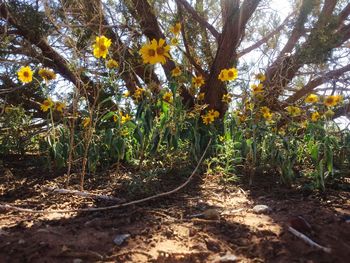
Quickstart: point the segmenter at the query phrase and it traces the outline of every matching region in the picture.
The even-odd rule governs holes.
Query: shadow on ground
[[[0,262],[219,262],[222,257],[235,255],[238,262],[346,262],[350,254],[350,224],[346,224],[341,216],[349,212],[349,192],[339,191],[330,191],[325,194],[317,194],[307,195],[302,191],[280,187],[272,178],[259,178],[251,188],[244,184],[234,186],[218,184],[219,178],[215,176],[197,177],[185,189],[173,195],[136,206],[102,212],[70,214],[29,214],[7,211],[0,211]],[[38,177],[39,170],[29,176],[24,167],[17,169],[9,167],[13,172],[12,182],[8,178],[0,177],[0,186],[2,190],[0,201],[26,207],[46,209],[64,209],[111,205],[109,203],[73,196],[48,193],[41,190],[44,185],[64,187],[64,180],[60,176],[43,173]],[[143,175],[137,175],[140,181],[138,185],[130,185],[130,175],[126,176],[111,173],[87,177],[87,189],[92,192],[110,194],[120,197],[137,198],[172,189],[184,182],[191,171],[182,173],[177,170],[160,172],[158,177],[144,179]],[[332,253],[328,254],[310,247],[287,231],[290,219],[300,214],[312,225],[313,231],[309,234],[314,241],[332,248]],[[223,208],[223,213],[219,220],[209,220],[191,216],[211,207]],[[251,209],[257,204],[266,204],[273,210],[267,214],[255,214]],[[129,235],[125,241],[118,245],[113,242],[116,237],[125,234]]]

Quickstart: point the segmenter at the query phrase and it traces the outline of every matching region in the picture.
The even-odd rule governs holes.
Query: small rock
[[[25,240],[21,239],[19,239],[18,242],[18,244],[23,245],[21,244],[25,244]]]
[[[218,256],[214,262],[217,263],[222,263],[226,262],[224,263],[236,262],[237,260],[237,256],[234,255],[229,252],[226,255],[222,256]]]
[[[208,250],[215,252],[219,252],[220,250],[220,245],[215,240],[211,239],[206,239],[205,242]]]
[[[120,246],[126,239],[130,237],[130,234],[121,234],[119,235],[118,235],[114,238],[113,242],[117,245]]]
[[[73,260],[73,263],[81,263],[84,261],[82,259],[78,258],[77,258]]]
[[[266,205],[257,205],[253,207],[253,211],[258,214],[266,213],[270,213],[271,212],[271,208]]]

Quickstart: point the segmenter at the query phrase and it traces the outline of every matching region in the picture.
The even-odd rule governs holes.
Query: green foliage
[[[23,154],[28,150],[35,151],[37,143],[36,129],[31,128],[31,116],[26,115],[24,108],[20,107],[6,107],[3,112],[0,116],[0,127],[1,131],[0,136],[0,154]]]

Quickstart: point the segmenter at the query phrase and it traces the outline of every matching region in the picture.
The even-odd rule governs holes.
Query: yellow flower
[[[170,27],[170,31],[175,35],[178,35],[181,31],[181,25],[180,23],[176,23],[175,25]]]
[[[309,95],[305,98],[305,102],[308,103],[317,103],[319,101],[319,97],[315,94],[311,94]]]
[[[228,93],[226,94],[224,94],[222,98],[222,102],[227,103],[227,104],[231,102],[232,100],[232,96]]]
[[[327,118],[332,118],[334,115],[335,114],[334,111],[333,111],[331,109],[327,110],[324,114]]]
[[[218,79],[222,81],[226,81],[227,79],[227,69],[222,69],[218,77]]]
[[[166,58],[170,58],[169,52],[170,48],[170,46],[166,45],[166,43],[164,39],[159,39],[158,43],[157,41],[158,40],[154,39],[149,43],[143,45],[139,52],[141,54],[144,63],[156,64],[157,63],[165,64],[166,62]]]
[[[126,98],[130,96],[130,92],[129,91],[125,91],[127,92],[124,92],[123,96],[126,97]]]
[[[124,115],[121,115],[121,124],[123,124],[131,120],[131,116],[128,114]]]
[[[323,103],[328,107],[332,107],[337,105],[340,101],[341,100],[341,96],[337,95],[329,95],[331,96],[327,96],[324,100]]]
[[[113,59],[109,59],[106,64],[107,68],[111,69],[116,68],[120,67],[119,66],[119,65],[117,61]]]
[[[46,101],[45,99],[41,105],[41,110],[44,112],[48,111],[48,109],[52,108],[54,106],[54,102],[49,98],[46,99]]]
[[[212,109],[210,111],[209,109],[208,115],[213,116],[214,119],[219,117],[220,115],[221,114],[217,111]]]
[[[46,82],[47,82],[56,78],[56,74],[54,73],[55,72],[49,69],[43,68],[41,69],[40,69],[38,73],[45,81]]]
[[[293,106],[290,106],[286,107],[286,109],[290,116],[291,115],[293,117],[299,116],[301,113],[302,112],[300,108],[298,107]]]
[[[269,121],[270,120],[272,119],[273,115],[271,112],[266,112],[264,113],[263,114],[263,118],[264,118]]]
[[[320,114],[316,111],[317,112],[313,112],[311,115],[311,119],[314,123],[315,122],[320,118]]]
[[[252,86],[251,84],[252,91],[253,89],[253,94],[256,95],[263,92],[263,88],[264,89],[262,84],[257,84],[259,85],[254,84]]]
[[[235,80],[238,76],[238,70],[235,68],[231,68],[227,70],[227,80],[230,81]]]
[[[162,96],[164,97],[162,97],[164,101],[171,103],[173,100],[173,93],[171,92],[167,92]]]
[[[203,86],[205,82],[203,76],[201,75],[197,76],[192,78],[192,82],[194,85],[194,86],[198,88],[202,86],[202,84]]]
[[[263,114],[268,113],[270,113],[270,109],[268,107],[264,106],[260,108],[260,112]]]
[[[205,96],[205,94],[206,93],[202,92],[198,94],[197,99],[200,101],[204,100]]]
[[[28,83],[32,81],[32,77],[33,73],[30,67],[28,66],[24,67],[21,67],[18,72],[18,76],[19,80],[23,83]]]
[[[181,69],[179,68],[181,67],[176,66],[178,67],[176,67],[171,71],[172,77],[176,77],[181,75],[182,73]]]
[[[238,75],[238,72],[236,68],[232,68],[228,69],[222,69],[218,77],[219,80],[224,81],[231,81],[236,79]]]
[[[179,44],[179,40],[176,38],[172,38],[170,42],[171,42],[171,45],[176,46]]]
[[[109,48],[112,42],[111,43],[111,39],[106,38],[105,36],[100,36],[102,37],[96,37],[95,45],[94,43],[93,46],[93,55],[97,58],[106,58],[108,51]]]
[[[89,125],[91,121],[89,117],[85,117],[82,122],[83,127],[85,128]]]
[[[57,102],[56,101],[55,106],[56,111],[63,112],[63,111],[66,106],[64,102]]]
[[[134,99],[137,100],[141,99],[145,90],[142,88],[137,87],[133,95]]]
[[[203,123],[207,125],[214,121],[214,120],[211,116],[205,115],[200,116],[202,117],[202,119]]]
[[[260,81],[261,82],[265,81],[266,77],[264,74],[260,73],[259,73],[255,75],[255,79]]]

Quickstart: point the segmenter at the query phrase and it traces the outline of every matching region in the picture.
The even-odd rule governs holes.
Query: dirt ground
[[[272,179],[255,178],[253,186],[250,187],[243,183],[232,185],[218,183],[220,178],[212,175],[198,176],[183,190],[168,197],[148,202],[141,205],[108,211],[90,213],[42,214],[32,214],[0,210],[0,262],[193,262],[349,262],[350,254],[350,224],[343,218],[350,215],[350,190],[329,190],[325,193],[310,192],[297,187],[290,189],[283,188]],[[55,173],[43,172],[42,168],[30,166],[31,161],[13,161],[9,162],[5,160],[0,170],[0,202],[32,209],[60,209],[105,206],[115,204],[109,201],[99,201],[67,194],[56,194],[44,189],[45,186],[65,188],[65,178],[59,171]],[[189,174],[166,174],[137,185],[125,184],[128,173],[112,172],[99,175],[88,175],[85,189],[91,193],[111,195],[128,200],[136,199],[174,188],[187,178]],[[331,253],[326,253],[310,246],[289,232],[288,227],[300,214],[313,228],[305,234],[319,244],[332,249]],[[201,218],[194,215],[213,208],[222,213],[216,218]],[[252,209],[257,204],[267,205],[272,211],[260,214],[255,213]],[[126,234],[127,238],[119,245],[114,242],[115,238]],[[77,178],[72,177],[70,189],[76,188]]]

